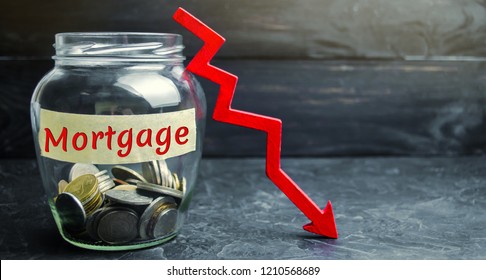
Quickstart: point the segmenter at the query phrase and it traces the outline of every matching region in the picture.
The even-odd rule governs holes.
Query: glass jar
[[[195,183],[202,151],[206,112],[205,97],[202,89],[196,79],[184,69],[182,51],[182,36],[174,34],[138,33],[62,33],[55,36],[55,67],[37,85],[31,101],[31,117],[38,164],[49,204],[60,233],[65,240],[79,247],[101,250],[117,250],[136,249],[160,244],[176,236],[184,221]]]

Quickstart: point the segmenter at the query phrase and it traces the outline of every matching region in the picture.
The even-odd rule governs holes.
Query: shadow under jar
[[[195,183],[202,151],[206,111],[204,92],[195,78],[183,68],[182,36],[174,34],[138,33],[59,33],[55,39],[55,67],[39,83],[34,92],[31,103],[31,118],[38,163],[43,183],[51,210],[62,237],[69,242],[80,247],[99,250],[122,250],[143,248],[160,244],[176,236],[184,221]]]

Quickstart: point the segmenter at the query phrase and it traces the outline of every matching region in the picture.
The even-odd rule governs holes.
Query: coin
[[[77,197],[72,194],[67,192],[63,192],[57,196],[56,203],[56,208],[60,218],[62,224],[67,230],[78,231],[82,230],[84,227],[86,219],[86,214],[84,209],[81,203]]]
[[[179,190],[183,192],[183,195],[185,195],[187,190],[187,181],[185,177],[183,177],[182,180],[180,187],[180,189]]]
[[[92,214],[87,218],[86,225],[86,230],[88,234],[91,238],[95,240],[99,240],[99,237],[97,231],[99,220],[102,216],[99,214],[104,213],[102,212],[106,210],[106,208],[100,208],[102,209],[98,209]]]
[[[153,170],[154,170],[155,177],[156,181],[153,183],[160,184],[158,185],[162,184],[162,179],[159,165],[157,160],[155,160],[151,162]]]
[[[64,180],[60,180],[62,181],[59,181],[58,186],[58,192],[59,194],[63,192],[64,192],[65,187],[68,185],[68,182]]]
[[[137,184],[137,188],[148,191],[153,192],[159,193],[165,195],[166,195],[177,198],[182,199],[183,195],[181,191],[160,185],[153,184],[149,183],[139,182]]]
[[[115,184],[110,176],[106,173],[108,173],[107,169],[102,171],[96,174],[96,176],[98,180],[98,187],[100,191],[101,192],[105,192],[115,186]]]
[[[134,179],[128,179],[125,181],[129,184],[135,185],[139,182],[141,182],[140,180]]]
[[[99,184],[98,186],[100,190],[100,192],[104,193],[109,190],[116,186],[115,185],[115,184],[111,178],[109,179],[104,181]]]
[[[170,172],[169,170],[166,174],[166,178],[167,182],[165,186],[170,188],[174,188],[174,178]]]
[[[143,177],[148,181],[146,182],[157,184],[158,182],[156,175],[157,177],[157,175],[154,169],[153,161],[151,162],[146,162],[142,163],[142,171]]]
[[[146,179],[137,172],[131,169],[124,166],[116,165],[118,166],[113,166],[111,171],[114,177],[121,180],[126,181],[128,180],[126,179],[136,179],[147,183]]]
[[[97,186],[98,182],[95,176],[91,174],[86,174],[78,177],[68,184],[65,188],[64,192],[68,192],[72,194],[77,197],[81,202],[89,198],[98,190]]]
[[[98,223],[97,229],[97,233],[100,239],[107,243],[112,244],[119,244],[129,242],[136,238],[138,233],[137,228],[139,220],[138,216],[135,211],[127,208],[115,208],[102,215]]]
[[[85,208],[86,211],[86,207],[89,205],[95,204],[101,194],[99,191],[95,191],[91,196],[82,200],[81,199],[82,204]]]
[[[172,188],[177,190],[181,191],[180,181],[178,177],[177,173],[173,173],[173,176],[174,180],[172,186]]]
[[[137,187],[133,185],[130,185],[127,184],[123,185],[119,185],[113,188],[112,190],[116,190],[131,191],[136,191]]]
[[[95,174],[94,175],[98,178],[104,175],[107,175],[108,171],[106,170],[101,170],[101,171]]]
[[[148,233],[150,237],[154,238],[158,238],[166,235],[170,233],[175,231],[177,222],[178,213],[174,205],[170,205],[166,207],[160,207],[162,208],[160,212],[153,216],[148,226]]]
[[[168,187],[171,187],[173,183],[173,178],[170,170],[165,160],[161,159],[163,160],[158,160],[157,163],[158,163],[161,176],[161,185]]]
[[[160,185],[168,187],[170,187],[172,180],[170,171],[165,160],[158,160],[157,163],[159,168],[158,168],[160,173],[161,181]]]
[[[100,176],[96,176],[96,177],[98,180],[98,182],[111,181],[112,181],[110,176],[108,175],[102,175]]]
[[[101,207],[104,201],[104,195],[98,192],[96,197],[91,201],[85,205],[83,205],[87,215],[90,215],[95,211]]]
[[[152,197],[145,196],[140,194],[135,191],[119,190],[110,190],[105,193],[106,196],[110,201],[129,205],[148,205],[153,201]]]
[[[116,186],[117,185],[128,185],[128,183],[122,180],[115,178],[113,180]]]
[[[149,223],[158,209],[159,209],[165,205],[176,205],[174,199],[170,197],[161,196],[154,200],[152,202],[145,210],[142,214],[140,218],[139,227],[139,234],[142,239],[148,239],[149,237],[147,230],[148,228]]]
[[[79,163],[75,163],[77,164],[74,164],[70,171],[69,176],[69,180],[70,182],[82,175],[89,174],[94,174],[92,175],[99,173],[100,171],[97,167],[91,164]]]

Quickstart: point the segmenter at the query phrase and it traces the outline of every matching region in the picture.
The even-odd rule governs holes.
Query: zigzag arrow
[[[302,227],[307,231],[332,238],[338,238],[338,233],[335,224],[331,201],[330,200],[322,211],[291,178],[281,169],[280,160],[282,121],[278,119],[243,111],[232,109],[231,105],[237,83],[237,77],[210,64],[210,61],[224,43],[225,39],[192,15],[180,7],[173,16],[174,20],[183,26],[205,42],[203,47],[192,60],[187,67],[188,71],[212,81],[220,85],[220,89],[213,115],[215,120],[266,132],[267,136],[266,173],[270,180],[312,221]]]

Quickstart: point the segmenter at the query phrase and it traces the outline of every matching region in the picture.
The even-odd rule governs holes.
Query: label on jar
[[[64,113],[41,109],[40,114],[40,128],[38,138],[41,155],[45,157],[68,162],[77,162],[99,164],[135,163],[173,157],[195,151],[197,134],[195,120],[195,108],[174,112],[138,115],[91,115]]]

